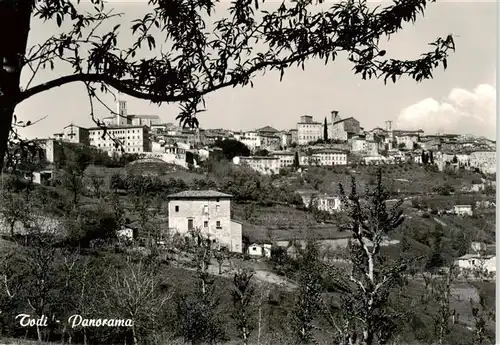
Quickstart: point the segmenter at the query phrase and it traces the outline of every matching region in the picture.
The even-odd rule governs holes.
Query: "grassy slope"
[[[383,176],[387,181],[388,186],[395,191],[399,190],[402,193],[414,194],[431,193],[433,189],[446,183],[454,187],[457,191],[463,186],[469,186],[473,180],[480,179],[480,175],[469,171],[465,171],[452,175],[441,172],[431,172],[416,164],[404,164],[400,165],[391,165],[382,167]],[[339,183],[346,184],[350,184],[350,179],[349,174],[354,175],[358,181],[362,190],[364,190],[365,184],[374,179],[378,167],[374,166],[359,166],[353,169],[344,167],[322,168],[318,168],[314,167],[308,168],[308,173],[314,175],[322,180],[320,187],[324,192],[337,193]]]
[[[190,172],[182,168],[170,165],[166,163],[138,163],[134,164],[130,164],[123,168],[110,168],[94,166],[89,166],[86,172],[94,171],[99,176],[104,177],[107,183],[112,175],[117,173],[122,175],[131,174],[152,174],[166,180],[170,178],[181,179],[187,183],[192,181],[195,178],[204,178],[204,175]]]

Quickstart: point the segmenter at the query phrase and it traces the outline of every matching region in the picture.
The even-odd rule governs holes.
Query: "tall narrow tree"
[[[403,215],[401,209],[402,199],[389,209],[387,205],[390,194],[382,183],[382,175],[379,169],[375,186],[367,192],[363,198],[357,193],[356,182],[352,177],[351,193],[347,194],[341,184],[340,188],[341,200],[349,220],[346,230],[350,230],[353,236],[348,246],[347,259],[351,267],[347,273],[331,266],[332,276],[339,287],[343,290],[340,304],[335,307],[338,313],[332,313],[332,303],[329,308],[325,308],[327,319],[338,334],[338,343],[343,345],[360,343],[364,345],[385,344],[393,337],[404,313],[394,310],[390,302],[390,293],[401,288],[409,259],[403,258],[390,263],[381,253],[381,247],[383,239],[392,233],[403,222]]]
[[[328,142],[328,125],[326,116],[324,120],[323,131],[323,138],[325,142]]]
[[[421,160],[423,165],[427,165],[428,163],[428,157],[426,153],[424,152],[426,151],[422,151],[421,156]]]
[[[294,155],[293,166],[294,169],[298,169],[300,165],[298,151],[296,151]]]
[[[322,278],[323,266],[320,260],[318,243],[308,239],[305,249],[299,251],[298,265],[300,268],[297,279],[298,281],[298,289],[294,305],[292,316],[292,328],[299,343],[304,344],[314,343],[315,341],[313,334],[315,327],[312,322],[321,314],[320,303],[321,294],[324,290]]]
[[[252,284],[253,273],[251,271],[244,269],[240,269],[234,274],[233,281],[233,289],[232,294],[234,310],[233,309],[232,317],[235,321],[238,332],[238,336],[241,338],[244,345],[248,345],[250,335],[255,327],[255,321],[253,317],[252,302],[255,292],[255,288]]]

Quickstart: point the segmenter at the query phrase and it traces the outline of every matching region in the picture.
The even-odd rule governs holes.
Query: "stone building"
[[[352,117],[344,118],[346,119],[341,119],[337,111],[332,111],[332,120],[331,139],[336,140],[346,141],[356,135],[359,135],[361,132],[360,122]]]
[[[242,241],[241,228],[231,224],[231,195],[211,190],[188,190],[174,194],[168,196],[168,218],[169,228],[175,232],[187,235],[195,229],[199,229],[204,236],[208,236],[212,241],[226,247],[233,252],[242,252]]]
[[[125,153],[135,153],[152,152],[152,145],[150,135],[149,127],[145,126],[122,125],[118,126],[111,126],[106,128],[106,135],[101,127],[94,127],[89,129],[89,137],[90,145],[107,152],[111,154],[115,152],[119,154],[122,152],[120,147],[116,147],[114,139],[118,140],[125,151]]]
[[[306,115],[301,116],[300,120],[297,124],[298,145],[306,145],[311,142],[317,141],[319,139],[323,139],[324,130],[323,127],[323,123],[314,121],[312,116]]]

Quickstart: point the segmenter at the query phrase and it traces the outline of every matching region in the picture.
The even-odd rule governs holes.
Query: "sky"
[[[352,64],[341,58],[325,66],[323,62],[310,60],[304,70],[294,67],[286,72],[281,83],[277,72],[255,77],[253,88],[245,87],[222,89],[206,97],[206,111],[198,116],[201,128],[226,128],[236,130],[250,130],[269,125],[279,129],[294,129],[301,115],[311,115],[318,121],[322,121],[333,110],[338,110],[341,117],[355,117],[365,129],[384,126],[385,121],[392,120],[394,129],[422,129],[427,133],[458,133],[485,136],[492,139],[496,138],[496,2],[449,2],[430,3],[424,17],[419,18],[414,25],[409,24],[399,33],[383,44],[388,57],[403,58],[413,58],[429,50],[428,43],[452,33],[455,37],[456,51],[449,59],[446,72],[440,66],[434,74],[434,78],[418,84],[409,78],[385,85],[382,80],[364,80],[351,72]],[[94,126],[90,116],[89,101],[84,86],[77,83],[73,83],[33,96],[17,106],[15,112],[19,120],[34,121],[45,116],[43,120],[20,131],[27,137],[49,137],[71,123],[82,126]],[[135,114],[156,114],[165,122],[174,122],[179,110],[178,105],[151,105],[149,101],[135,99],[125,95],[123,99],[127,101],[128,112]],[[127,28],[130,20],[141,16],[148,9],[145,1],[114,1],[109,5],[125,15],[119,21]],[[32,20],[28,46],[44,41],[58,29],[54,24]],[[55,71],[45,70],[39,71],[31,86],[71,72],[67,67],[56,65]],[[95,110],[95,115],[99,118],[110,116],[109,110],[99,105]],[[30,71],[25,69],[22,75],[22,87],[30,78]],[[108,105],[115,109],[113,98],[109,96],[104,99]],[[223,6],[216,9],[216,17],[224,16]],[[127,32],[123,33],[121,44],[127,45]],[[277,6],[278,2],[267,0],[268,6]]]

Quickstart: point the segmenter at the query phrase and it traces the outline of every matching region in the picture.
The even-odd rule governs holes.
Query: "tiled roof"
[[[295,153],[294,152],[286,151],[275,151],[271,153],[274,155],[295,155]]]
[[[270,126],[266,126],[261,128],[260,128],[255,131],[260,132],[271,132],[275,133],[279,131],[278,130]]]
[[[186,190],[188,191],[184,191],[174,194],[168,195],[168,198],[230,198],[233,196],[231,195],[212,190]]]
[[[461,260],[478,259],[489,259],[494,257],[496,255],[488,255],[470,254],[465,254],[457,259],[457,260]]]
[[[343,119],[333,122],[334,125],[345,121],[350,119],[354,119],[355,120],[353,117],[349,117],[344,119]]]
[[[305,189],[303,190],[296,190],[295,192],[301,195],[318,194],[319,192],[319,191],[311,189],[309,190]]]
[[[338,153],[343,154],[347,153],[346,151],[338,149],[323,149],[315,152],[312,154],[331,153]]]
[[[112,125],[108,126],[104,125],[101,127],[92,127],[87,129],[90,130],[103,130],[104,128],[108,130],[113,129],[126,129],[141,128],[145,128],[147,129],[148,127],[144,125],[130,125],[126,124],[128,125]]]
[[[129,114],[131,115],[127,115],[127,117],[135,118],[148,119],[159,119],[159,116],[157,115],[143,115]]]
[[[64,129],[66,128],[73,127],[78,128],[85,129],[87,128],[79,126],[77,125],[72,124],[65,126]]]
[[[238,157],[242,160],[275,160],[279,159],[279,157],[273,156],[240,156]]]

